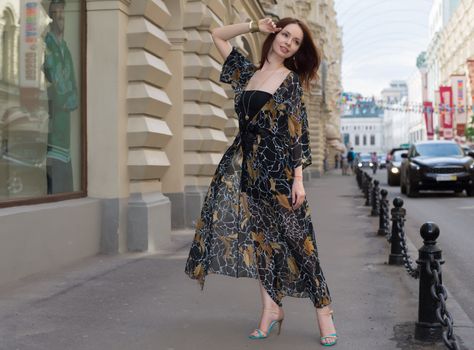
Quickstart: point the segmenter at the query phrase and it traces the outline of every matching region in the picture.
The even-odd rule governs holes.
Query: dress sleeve
[[[223,65],[222,70],[220,77],[220,82],[231,84],[234,92],[239,91],[244,87],[255,71],[255,67],[252,62],[240,53],[237,48],[233,47],[231,52],[226,59]]]
[[[289,133],[290,137],[290,147],[293,169],[302,165],[303,169],[312,164],[312,160],[308,127],[308,122],[306,106],[303,101],[303,90],[297,74],[294,74],[292,81],[292,91],[290,103],[291,104],[288,122]]]

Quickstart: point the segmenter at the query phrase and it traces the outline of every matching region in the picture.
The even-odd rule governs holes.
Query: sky
[[[388,86],[391,80],[405,80],[416,71],[416,57],[428,48],[428,37],[429,15],[433,0],[335,0],[338,25],[342,27],[343,37],[342,82],[344,91],[358,92],[365,96],[379,96],[382,89]]]

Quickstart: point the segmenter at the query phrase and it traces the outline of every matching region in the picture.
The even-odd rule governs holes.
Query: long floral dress
[[[233,143],[227,150],[218,166],[206,195],[186,265],[185,271],[190,277],[199,281],[203,287],[206,275],[212,273],[238,277],[258,278],[272,299],[280,306],[283,296],[309,297],[317,308],[330,304],[331,297],[319,263],[309,205],[306,200],[300,208],[293,210],[291,203],[291,192],[295,167],[311,165],[306,109],[302,100],[303,91],[297,73],[290,72],[277,90],[254,117],[246,118],[240,99],[249,80],[257,68],[234,47],[223,66],[220,81],[230,83],[235,93],[235,107],[239,120],[239,132]]]

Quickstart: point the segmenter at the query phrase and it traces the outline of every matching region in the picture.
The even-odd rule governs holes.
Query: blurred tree
[[[465,135],[467,140],[472,141],[474,141],[474,115],[472,115],[471,118],[470,122],[470,126],[467,127],[465,131]]]

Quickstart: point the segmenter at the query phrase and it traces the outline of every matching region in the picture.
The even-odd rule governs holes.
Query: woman
[[[376,173],[378,166],[378,159],[377,154],[376,152],[372,152],[371,155],[371,167],[374,175]]]
[[[252,339],[266,338],[274,326],[278,325],[280,330],[284,315],[281,301],[284,296],[309,297],[315,306],[321,337],[321,343],[326,346],[334,345],[337,340],[332,318],[332,311],[328,306],[332,301],[320,266],[314,239],[314,233],[302,179],[302,169],[311,164],[306,109],[302,100],[303,94],[302,84],[308,87],[320,64],[320,56],[314,44],[307,26],[297,19],[285,18],[276,23],[268,18],[253,22],[230,25],[215,29],[212,34],[218,50],[225,60],[220,78],[222,82],[230,83],[235,93],[235,107],[239,122],[239,132],[233,143],[225,153],[216,171],[205,199],[186,267],[186,273],[204,285],[205,276],[210,273],[222,274],[237,277],[251,277],[259,280],[263,307],[259,327],[248,336]],[[250,31],[260,31],[269,34],[264,42],[259,67],[255,67],[250,61],[229,44],[229,40]]]

